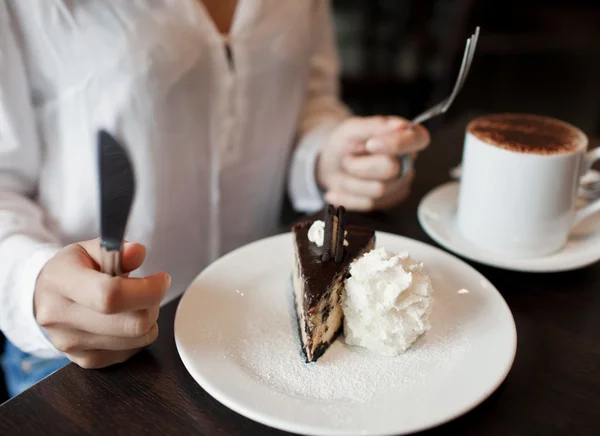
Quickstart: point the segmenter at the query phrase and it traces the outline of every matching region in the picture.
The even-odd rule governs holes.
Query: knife
[[[97,144],[98,150],[100,200],[101,267],[102,272],[119,277],[122,273],[121,263],[123,240],[125,230],[135,193],[135,176],[132,163],[124,147],[107,130],[99,130]]]

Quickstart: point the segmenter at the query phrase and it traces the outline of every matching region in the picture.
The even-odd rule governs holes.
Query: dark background
[[[479,24],[481,35],[468,81],[455,103],[446,115],[427,124],[433,134],[443,123],[464,122],[477,114],[501,111],[525,111],[556,117],[575,124],[591,136],[600,135],[600,25],[600,0],[542,0],[333,0],[343,72],[342,87],[343,98],[357,113],[365,115],[377,113],[394,114],[410,118],[442,99],[449,93],[456,77],[466,39]]]
[[[600,0],[483,0],[333,0],[338,41],[342,63],[342,98],[359,115],[379,114],[398,115],[410,118],[443,98],[449,93],[457,74],[466,39],[478,25],[482,27],[474,63],[465,87],[447,114],[427,124],[433,135],[441,127],[450,123],[464,123],[478,114],[502,111],[532,112],[560,118],[578,126],[591,137],[600,136],[600,25]],[[0,381],[0,403],[7,397]],[[446,146],[461,147],[461,142]],[[459,162],[447,162],[449,168]]]

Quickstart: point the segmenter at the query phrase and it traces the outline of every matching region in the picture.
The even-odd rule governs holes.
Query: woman
[[[338,72],[329,3],[321,0],[142,0],[134,1],[0,0],[0,271],[0,327],[9,341],[3,361],[12,395],[69,360],[85,368],[98,368],[124,361],[157,338],[158,307],[178,296],[205,265],[229,250],[271,233],[276,227],[285,185],[295,208],[308,213],[320,209],[324,200],[358,211],[394,206],[407,196],[413,175],[398,177],[397,153],[421,151],[429,142],[428,132],[420,126],[408,130],[404,119],[380,117],[354,118],[337,98]],[[98,271],[98,197],[95,140],[99,127],[114,133],[128,148],[136,170],[137,188],[126,237],[122,266],[131,276],[114,279]]]

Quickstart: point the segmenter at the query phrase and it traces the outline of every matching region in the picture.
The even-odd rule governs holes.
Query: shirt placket
[[[236,139],[236,124],[235,119],[237,107],[237,101],[236,70],[234,54],[231,41],[223,37],[224,66],[223,71],[224,76],[222,92],[219,104],[221,106],[218,131],[216,139],[216,150],[213,149],[211,203],[211,226],[209,230],[211,242],[211,259],[215,260],[220,256],[222,235],[220,222],[221,202],[221,177],[224,170],[235,165],[240,160],[240,151]]]
[[[236,119],[238,107],[237,102],[238,92],[237,94],[238,84],[237,70],[233,46],[230,40],[225,38],[224,41],[224,49],[227,62],[227,74],[225,82],[225,88],[226,98],[224,99],[225,105],[223,113],[221,132],[223,140],[221,144],[221,152],[223,167],[228,167],[237,163],[240,158],[240,151],[236,133],[237,132],[235,119]]]

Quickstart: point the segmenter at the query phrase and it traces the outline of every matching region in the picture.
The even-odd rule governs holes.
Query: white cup
[[[600,211],[600,200],[596,200],[580,209],[575,206],[580,179],[600,157],[600,147],[587,153],[588,140],[585,134],[573,126],[567,125],[576,132],[580,142],[573,151],[550,154],[539,154],[505,149],[481,140],[467,130],[463,151],[462,170],[457,215],[458,231],[472,244],[482,249],[502,256],[522,258],[544,256],[560,250],[566,244],[570,231],[574,225],[593,213]]]

